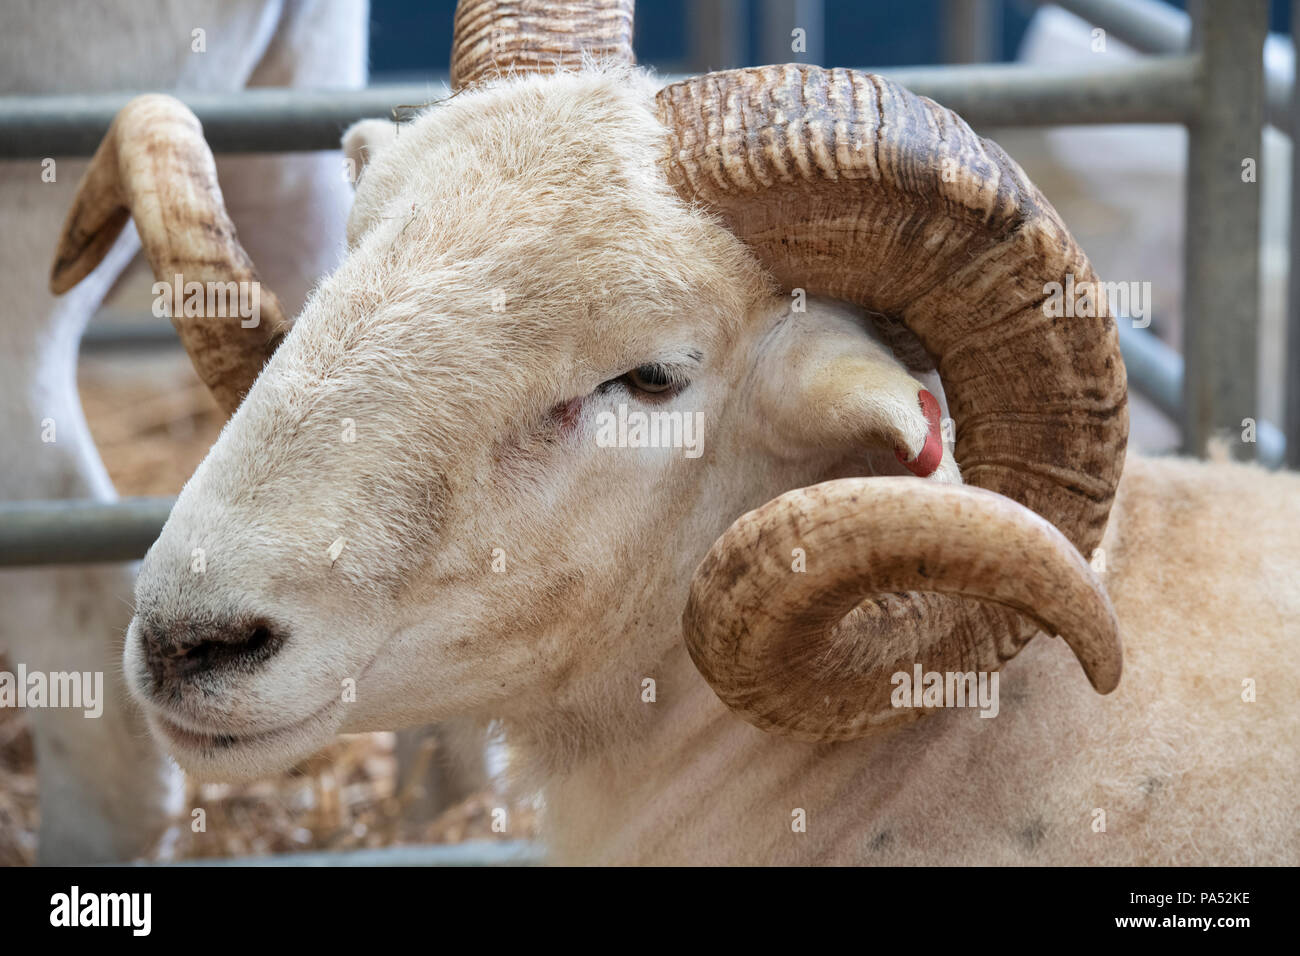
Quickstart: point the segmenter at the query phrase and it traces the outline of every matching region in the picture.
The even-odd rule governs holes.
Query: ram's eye
[[[667,367],[655,364],[646,364],[638,367],[627,373],[624,378],[629,387],[644,392],[654,394],[668,391],[683,384],[675,379]]]
[[[690,383],[685,371],[674,364],[658,363],[648,363],[636,367],[621,375],[603,382],[597,389],[597,393],[604,393],[614,389],[621,389],[633,396],[640,396],[647,401],[665,401],[684,390]]]

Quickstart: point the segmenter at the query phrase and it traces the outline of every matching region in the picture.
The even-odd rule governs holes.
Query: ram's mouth
[[[191,750],[225,750],[252,743],[274,736],[283,731],[275,730],[250,734],[216,733],[187,729],[167,718],[156,714],[154,720],[155,726],[170,743]]]
[[[149,720],[158,735],[165,739],[172,749],[205,756],[238,750],[268,749],[290,742],[292,738],[300,739],[312,735],[313,725],[321,724],[335,702],[329,701],[316,711],[302,718],[272,729],[246,732],[204,730],[182,725],[172,718],[158,711],[151,713]]]

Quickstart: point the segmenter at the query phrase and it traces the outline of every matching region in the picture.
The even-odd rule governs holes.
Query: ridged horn
[[[955,457],[967,483],[1005,496],[1042,516],[1086,555],[1099,543],[1121,473],[1128,428],[1126,380],[1113,319],[1065,316],[1051,306],[1056,287],[1097,282],[1091,266],[1056,214],[1019,167],[994,144],[980,138],[954,113],[877,75],[792,65],[714,73],[672,85],[659,92],[657,110],[669,136],[662,169],[682,198],[712,209],[785,286],[851,302],[910,329],[936,363],[956,426]],[[936,670],[995,668],[1018,652],[1044,622],[1016,609],[928,592],[869,599],[845,624],[821,635],[822,645],[865,623],[859,655],[871,658],[883,634],[920,632],[915,656]],[[886,717],[877,696],[835,703],[836,721],[809,720],[779,687],[769,690],[791,708],[765,714],[767,728],[830,740],[858,736]],[[1118,638],[1088,675],[1103,692],[1120,669]],[[707,562],[698,570],[693,593],[712,594],[718,584],[706,580],[726,563]],[[693,645],[697,659],[732,659]],[[701,614],[716,612],[693,598]],[[787,588],[805,586],[786,574]],[[1092,301],[1107,312],[1099,292]],[[695,633],[715,632],[697,623]],[[726,680],[716,668],[709,679]]]
[[[171,320],[199,376],[227,414],[236,409],[290,324],[273,292],[263,286],[226,212],[213,158],[196,117],[185,105],[167,95],[151,94],[133,98],[115,118],[81,180],[63,227],[51,272],[50,287],[54,295],[68,291],[96,267],[113,244],[129,218],[134,218],[145,254],[157,280],[169,284],[198,282],[222,294],[226,316],[185,315],[170,307]],[[246,302],[256,289],[258,312],[244,319],[231,304],[229,283],[235,283],[234,302],[239,303],[239,284],[246,283]]]
[[[1044,518],[1003,496],[970,486],[885,477],[840,479],[786,493],[736,521],[715,544],[697,572],[683,620],[687,646],[698,669],[729,707],[760,728],[810,740],[851,739],[886,721],[918,714],[892,708],[893,676],[921,663],[926,671],[963,673],[996,670],[1001,663],[988,640],[960,641],[947,648],[930,643],[934,632],[957,628],[970,600],[1004,608],[1065,639],[1097,691],[1108,692],[1118,684],[1122,659],[1117,621],[1104,589],[1074,546]],[[958,601],[936,600],[921,619],[900,621],[892,598],[858,607],[864,599],[912,591],[957,597]],[[807,567],[795,572],[790,559],[793,553],[804,553]]]
[[[607,61],[612,60],[632,64],[633,0],[571,0],[567,3],[544,0],[461,0],[455,11],[450,83],[456,91],[508,73],[546,73],[581,67],[585,55]]]

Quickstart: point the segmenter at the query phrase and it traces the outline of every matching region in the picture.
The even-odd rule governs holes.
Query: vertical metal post
[[[1283,372],[1284,407],[1282,424],[1286,438],[1286,466],[1300,470],[1300,151],[1293,133],[1292,148],[1290,232],[1288,244],[1289,256],[1288,311],[1285,341],[1287,349]],[[1292,131],[1300,130],[1300,2],[1292,2],[1292,42],[1295,49],[1297,66],[1290,107]]]
[[[1200,57],[1200,108],[1188,126],[1184,308],[1184,351],[1185,359],[1183,445],[1186,452],[1204,456],[1209,439],[1217,434],[1229,437],[1232,456],[1245,461],[1255,459],[1257,444],[1242,441],[1243,419],[1259,420],[1258,391],[1259,184],[1245,180],[1243,162],[1260,162],[1263,113],[1263,45],[1267,30],[1268,0],[1242,0],[1233,4],[1202,0],[1190,5],[1193,18],[1192,49]]]
[[[942,52],[945,63],[982,63],[997,62],[1000,58],[1001,0],[943,0]]]
[[[689,11],[690,44],[688,72],[695,73],[733,68],[747,65],[748,40],[746,18],[747,0],[695,0],[688,5]]]
[[[824,64],[824,0],[761,0],[759,53],[757,59],[759,63],[794,63]],[[796,49],[794,30],[802,31]]]

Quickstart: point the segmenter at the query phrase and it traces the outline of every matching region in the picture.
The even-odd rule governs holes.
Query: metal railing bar
[[[1017,64],[991,64],[885,69],[880,72],[953,109],[974,125],[1057,125],[1144,122],[1184,123],[1194,111],[1195,57],[1143,57],[1120,66],[1065,70]],[[184,93],[179,96],[197,113],[213,152],[289,152],[337,149],[343,129],[360,118],[390,116],[395,107],[425,104],[444,94],[436,84],[375,86],[361,90],[252,89],[229,93]],[[27,159],[60,156],[92,155],[116,113],[135,93],[0,97],[0,159]]]
[[[1146,330],[1131,328],[1126,320],[1120,320],[1121,343],[1131,386],[1176,422],[1182,419],[1182,386],[1183,362],[1180,354]],[[128,321],[105,321],[97,319],[89,325],[82,339],[83,351],[132,350],[143,347],[181,347],[172,325],[166,322],[154,321],[133,323]]]
[[[24,501],[0,503],[0,567],[11,567],[133,561],[142,558],[159,534],[174,503],[175,498],[127,498],[114,502],[83,500]]]
[[[141,862],[132,865],[146,867],[336,867],[340,866],[389,867],[469,867],[536,866],[544,864],[544,851],[539,845],[525,841],[502,841],[476,840],[458,844],[402,846],[331,851],[310,851],[262,856],[200,858],[161,863]]]
[[[1177,422],[1182,421],[1184,360],[1178,352],[1144,329],[1134,329],[1128,322],[1118,321],[1119,338],[1130,386],[1150,401],[1165,415]],[[1256,429],[1259,462],[1272,469],[1284,465],[1287,438],[1279,428],[1267,421],[1260,421]]]
[[[1177,54],[1188,52],[1192,33],[1191,18],[1186,13],[1158,0],[1031,0],[1036,4],[1059,6],[1095,26],[1102,28],[1139,52],[1151,54]],[[1269,124],[1289,134],[1293,127],[1290,107],[1295,71],[1295,58],[1290,39],[1282,34],[1270,34],[1265,41],[1265,69],[1266,119]]]
[[[172,325],[167,322],[147,321],[137,322],[94,319],[87,327],[80,340],[80,350],[87,352],[98,352],[114,350],[129,350],[180,347],[181,343]]]
[[[966,121],[975,127],[1089,125],[1115,123],[1185,123],[1193,117],[1197,105],[1195,91],[1199,60],[1193,56],[1139,58],[1122,65],[1070,70],[1012,64],[980,64],[914,68],[883,69],[879,72],[919,94],[929,97],[959,113]]]
[[[69,500],[0,502],[0,567],[128,561],[141,559],[158,535],[176,499],[172,498],[132,498],[114,502]],[[1128,321],[1117,321],[1122,352],[1131,385],[1171,419],[1181,420],[1184,366],[1183,356],[1145,329],[1133,329]],[[1269,467],[1280,467],[1285,459],[1287,440],[1282,431],[1268,421],[1257,424],[1258,461]]]
[[[256,88],[227,93],[172,92],[192,109],[203,124],[205,137],[215,153],[338,150],[343,129],[359,119],[391,116],[395,107],[421,105],[446,95],[446,90],[434,83],[371,86],[360,90],[309,90],[293,88]],[[119,109],[138,92],[0,97],[0,158],[13,159],[92,155]]]

